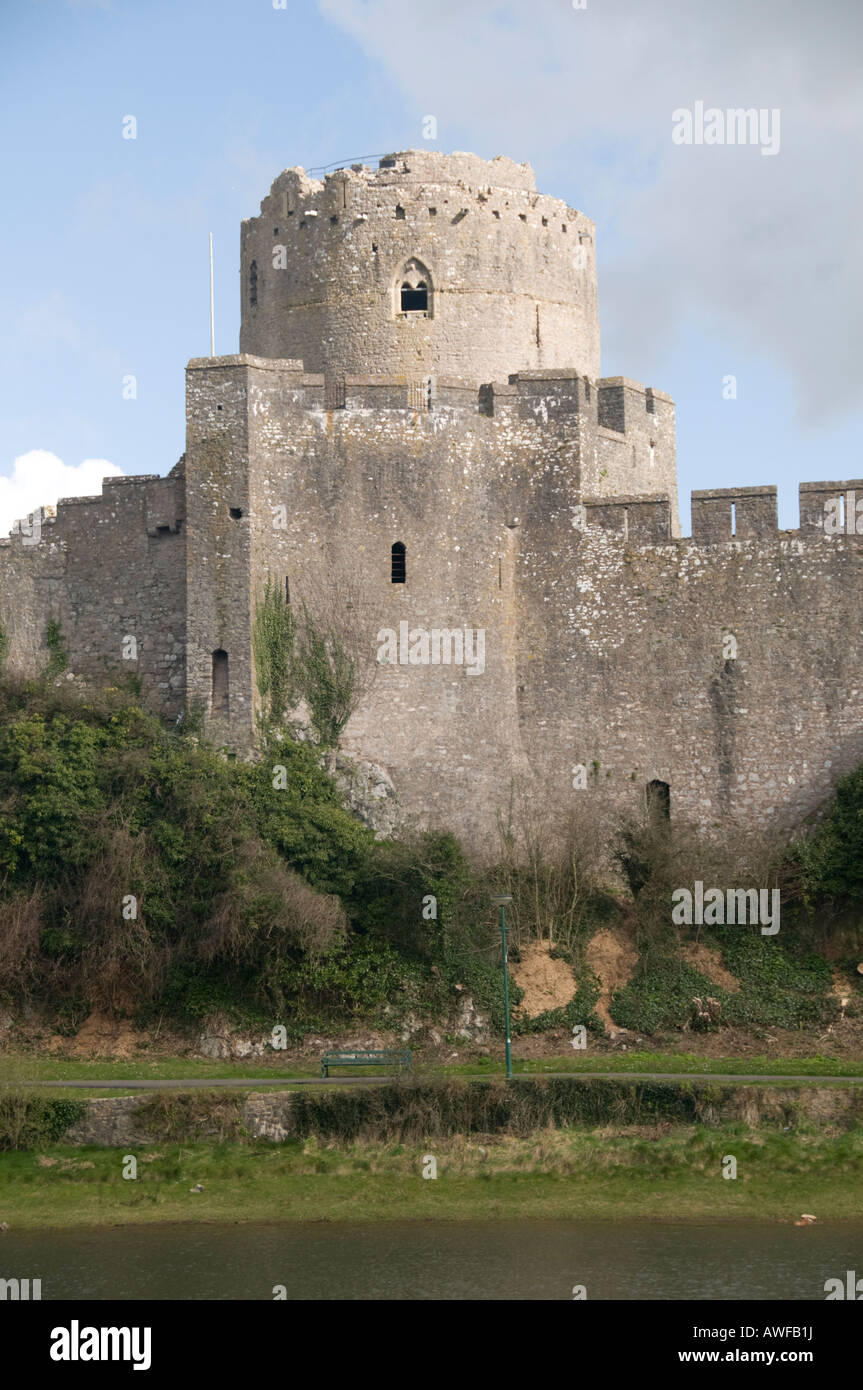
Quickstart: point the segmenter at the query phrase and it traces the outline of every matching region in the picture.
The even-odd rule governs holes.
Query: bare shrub
[[[5,992],[16,995],[28,994],[43,972],[43,964],[40,941],[43,924],[44,898],[41,890],[36,888],[28,892],[21,891],[0,902],[0,987]]]
[[[506,819],[498,817],[501,857],[494,871],[496,891],[512,894],[513,902],[507,910],[507,921],[512,927],[512,939],[516,945],[542,939],[572,949],[590,916],[591,905],[608,880],[608,845],[611,831],[592,807],[573,807],[564,816],[531,798],[514,786]]]
[[[347,934],[347,917],[337,897],[317,892],[259,841],[250,841],[242,845],[230,887],[218,899],[213,913],[202,929],[197,948],[200,959],[206,962],[218,960],[254,965],[265,959],[271,964],[279,962],[291,951],[300,950],[314,957],[324,954]]]
[[[799,894],[795,868],[788,860],[786,838],[780,834],[731,826],[708,832],[680,820],[667,821],[648,814],[639,819],[629,819],[620,824],[614,855],[623,870],[636,903],[636,929],[640,945],[675,937],[676,931],[671,921],[672,895],[676,889],[685,888],[692,892],[695,881],[701,881],[705,887],[779,889],[788,904]],[[694,939],[699,940],[701,927],[694,926]]]
[[[238,1141],[244,1137],[242,1121],[243,1093],[227,1091],[196,1091],[189,1093],[165,1092],[149,1095],[140,1106],[136,1118],[143,1131],[159,1142],[195,1142],[208,1139],[222,1143]]]
[[[146,900],[139,886],[151,877],[144,867],[148,858],[146,836],[134,836],[124,824],[109,824],[101,826],[100,848],[86,871],[75,904],[75,933],[82,943],[77,967],[72,971],[78,989],[94,1011],[125,1012],[132,1002],[152,1001],[163,985],[167,966],[166,947],[154,941],[146,923]],[[136,894],[136,916],[123,915],[124,898]]]

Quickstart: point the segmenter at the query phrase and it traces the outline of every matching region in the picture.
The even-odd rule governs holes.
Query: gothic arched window
[[[400,314],[419,314],[430,317],[432,313],[433,290],[431,277],[427,268],[415,258],[410,258],[402,268],[396,278],[395,287],[395,313]]]

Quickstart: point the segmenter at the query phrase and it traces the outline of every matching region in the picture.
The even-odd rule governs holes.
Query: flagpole
[[[214,311],[214,286],[213,263],[213,243],[212,232],[209,235],[209,259],[210,281],[210,353],[211,357],[215,357]]]

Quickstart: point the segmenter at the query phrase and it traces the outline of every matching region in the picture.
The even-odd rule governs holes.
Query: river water
[[[0,1277],[42,1278],[42,1299],[271,1300],[278,1285],[290,1300],[571,1300],[575,1286],[584,1286],[588,1300],[743,1299],[825,1300],[824,1282],[856,1269],[863,1278],[863,1223],[838,1223],[802,1228],[749,1223],[724,1225],[543,1222],[480,1223],[165,1225],[86,1230],[10,1231],[0,1237]]]

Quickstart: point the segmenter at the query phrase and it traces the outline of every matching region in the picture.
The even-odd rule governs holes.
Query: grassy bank
[[[439,1139],[425,1145],[322,1142],[314,1138],[284,1143],[158,1145],[137,1151],[138,1179],[123,1180],[123,1150],[49,1147],[40,1152],[0,1154],[0,1218],[15,1228],[89,1226],[161,1222],[466,1220],[537,1219],[750,1220],[788,1222],[809,1211],[825,1221],[861,1218],[860,1180],[863,1175],[863,1130],[833,1136],[752,1132],[741,1126],[538,1131],[530,1135]],[[730,1154],[737,1159],[737,1180],[722,1179],[723,1160]],[[437,1161],[437,1180],[422,1178],[430,1155]]]
[[[0,1085],[68,1080],[111,1079],[120,1083],[131,1080],[242,1079],[283,1074],[288,1077],[319,1077],[319,1063],[306,1057],[298,1061],[272,1053],[245,1061],[227,1062],[185,1057],[129,1060],[110,1059],[79,1061],[0,1053]],[[695,1076],[709,1074],[817,1077],[863,1077],[863,1061],[816,1056],[801,1058],[756,1056],[706,1057],[693,1054],[643,1051],[587,1055],[571,1051],[564,1055],[513,1061],[515,1074],[581,1073],[614,1072]],[[503,1059],[481,1056],[454,1063],[424,1061],[420,1053],[415,1057],[415,1071],[425,1076],[503,1075]],[[371,1075],[380,1075],[379,1069],[368,1069]]]

